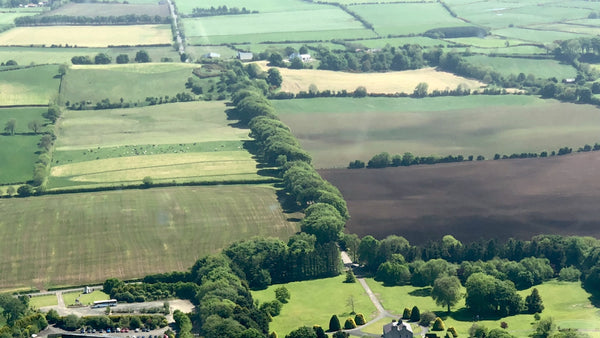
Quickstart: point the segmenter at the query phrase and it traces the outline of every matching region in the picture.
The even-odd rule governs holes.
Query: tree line
[[[209,8],[203,8],[197,7],[192,9],[192,15],[185,15],[181,17],[204,17],[209,16],[230,15],[253,14],[257,14],[260,12],[256,10],[249,10],[244,7],[240,8],[236,7],[228,7],[224,5],[216,7],[212,6]]]
[[[170,24],[173,19],[169,16],[164,16],[156,15],[152,16],[144,14],[143,15],[129,14],[128,15],[110,16],[97,16],[93,17],[89,16],[79,16],[59,15],[43,16],[39,15],[33,16],[24,16],[15,18],[14,22],[16,26],[35,26],[58,25],[127,25],[150,24]]]

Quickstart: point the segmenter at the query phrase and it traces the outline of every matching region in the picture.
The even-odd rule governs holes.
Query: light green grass
[[[391,4],[363,5],[349,6],[350,9],[372,24],[376,32],[383,36],[390,34],[395,35],[420,34],[430,29],[442,27],[466,26],[469,25],[452,16],[438,3],[403,3],[401,4]]]
[[[58,305],[58,300],[56,295],[52,294],[50,295],[38,296],[34,296],[29,300],[29,304],[32,309],[39,309],[43,307],[50,306],[54,306]]]
[[[3,200],[0,204],[0,235],[3,239],[0,249],[0,289],[28,286],[43,287],[101,282],[109,276],[122,279],[138,278],[148,274],[188,269],[200,256],[216,252],[232,242],[254,236],[274,236],[285,240],[298,230],[297,224],[287,222],[287,216],[282,212],[273,187],[267,186],[212,186],[208,187],[180,187],[69,194]]]
[[[445,41],[449,41],[453,43],[478,47],[487,48],[502,48],[507,47],[507,41],[509,46],[511,46],[523,43],[523,41],[511,39],[503,39],[496,36],[491,36],[491,35],[483,38],[475,37],[461,38],[445,39]]]
[[[85,305],[89,305],[96,301],[102,300],[106,300],[110,299],[109,295],[99,290],[96,290],[88,294],[84,294],[80,292],[63,293],[62,297],[66,306],[74,305],[78,304]],[[79,303],[76,302],[77,299],[79,299]]]
[[[591,329],[598,330],[600,326],[598,309],[592,306],[589,300],[589,294],[580,288],[580,283],[574,283],[550,281],[536,287],[540,293],[545,308],[541,315],[543,317],[553,317],[556,325],[562,328]],[[436,305],[430,296],[426,296],[427,292],[422,292],[426,289],[421,289],[410,286],[394,287],[385,287],[371,279],[367,279],[368,284],[387,310],[400,315],[405,307],[411,308],[416,305],[422,313],[426,311],[433,311],[444,320],[446,327],[454,326],[459,335],[466,335],[472,324],[472,316],[464,307],[464,299],[459,302],[456,307],[452,309],[453,313],[449,317],[444,308]],[[478,322],[490,329],[500,327],[500,322],[505,321],[508,325],[509,333],[521,337],[526,336],[532,331],[533,315],[524,314],[491,320],[482,319]],[[531,293],[531,289],[518,292],[524,297]]]
[[[508,38],[516,39],[538,43],[549,44],[558,41],[580,38],[583,35],[565,32],[548,31],[532,29],[520,28],[506,28],[504,29],[498,29],[493,31],[494,35],[502,36]]]
[[[537,78],[545,78],[555,77],[558,79],[575,78],[577,74],[577,70],[570,65],[563,64],[555,60],[547,59],[543,60],[515,58],[494,57],[490,57],[479,55],[475,55],[466,58],[468,62],[478,66],[489,67],[489,69],[496,71],[505,76],[512,74],[517,75],[520,73],[527,75],[532,74]]]
[[[58,66],[52,65],[48,65],[8,71],[0,72],[0,92],[1,98],[0,105],[4,106],[13,105],[21,105],[48,104],[49,101],[57,97],[60,80],[57,76],[58,72]]]
[[[2,167],[0,171],[0,184],[23,183],[32,179],[34,164],[38,157],[35,153],[38,149],[37,144],[40,140],[40,136],[24,136],[20,135],[6,136],[1,135],[0,138],[0,158],[3,159],[2,163]],[[6,193],[6,189],[3,186],[3,193]]]
[[[355,313],[363,313],[367,322],[377,312],[363,288],[359,283],[344,284],[345,274],[337,277],[331,278],[283,284],[290,292],[291,298],[289,302],[283,305],[280,315],[275,317],[270,324],[270,330],[275,332],[282,337],[291,331],[303,325],[311,327],[316,324],[327,330],[330,317],[334,314],[337,315],[342,323],[350,316],[351,309],[347,304],[349,297],[354,297]],[[261,302],[271,301],[275,299],[274,289],[282,285],[272,285],[267,290],[252,292],[253,298]]]
[[[94,103],[107,98],[116,103],[121,97],[127,102],[144,102],[145,98],[151,96],[156,97],[168,95],[172,97],[179,93],[189,91],[184,87],[188,77],[193,76],[192,72],[193,68],[185,64],[173,64],[151,64],[142,66],[137,64],[132,64],[129,69],[125,66],[115,65],[104,67],[77,67],[69,70],[63,81],[61,92],[61,102],[71,101],[70,102],[90,101]],[[137,68],[148,68],[147,72],[142,72]]]
[[[339,44],[332,43],[326,42],[321,42],[319,43],[278,43],[268,44],[264,43],[242,44],[235,45],[235,47],[244,50],[250,51],[254,53],[260,53],[266,51],[270,54],[271,53],[279,53],[285,55],[285,51],[286,47],[290,47],[299,50],[303,46],[313,47],[317,48],[324,47],[328,48],[331,50],[345,50],[345,47]],[[309,53],[313,53],[312,52],[309,48]]]
[[[362,45],[367,48],[383,48],[388,44],[391,46],[402,46],[406,44],[416,44],[425,47],[444,45],[448,44],[445,41],[433,39],[426,37],[419,36],[415,37],[395,38],[369,39],[361,40],[350,42],[357,44]]]
[[[93,60],[98,53],[104,53],[108,55],[112,58],[112,62],[116,62],[116,57],[120,54],[127,54],[133,63],[136,52],[142,48],[138,47],[108,48],[61,48],[27,47],[0,47],[0,60],[5,61],[11,59],[15,60],[20,65],[56,63],[60,64],[63,63],[70,64],[71,58],[75,56],[88,56]],[[171,47],[143,47],[143,48],[153,60],[159,61],[163,58],[172,58],[175,62],[179,61],[179,54]]]
[[[48,121],[42,117],[42,113],[46,112],[48,108],[36,107],[20,107],[16,108],[0,108],[0,126],[3,129],[7,121],[14,118],[17,121],[16,126],[15,133],[33,133],[28,127],[28,123],[32,121],[37,120],[43,123],[47,123]],[[48,128],[44,127],[41,131],[42,132]]]
[[[509,155],[513,153],[551,151],[566,146],[577,148],[585,144],[593,144],[599,141],[600,127],[600,118],[594,106],[563,103],[551,100],[543,100],[530,96],[472,96],[466,97],[448,97],[417,99],[403,98],[367,98],[363,99],[339,98],[300,99],[273,102],[282,120],[289,125],[302,145],[313,157],[315,165],[319,168],[344,167],[351,161],[358,159],[368,161],[373,155],[384,151],[394,154],[412,153],[418,156],[441,155],[482,155],[489,159],[496,153]]]
[[[218,16],[201,18],[192,18],[183,20],[187,36],[192,44],[201,44],[236,43],[248,42],[253,43],[267,41],[284,41],[329,40],[335,38],[346,38],[372,37],[376,35],[367,30],[357,21],[339,8],[328,7],[322,9],[241,15]]]
[[[594,27],[590,26],[585,26],[569,24],[558,24],[560,23],[550,24],[536,25],[535,28],[550,31],[564,32],[581,34],[585,34],[591,36],[597,36],[600,26],[600,21]]]

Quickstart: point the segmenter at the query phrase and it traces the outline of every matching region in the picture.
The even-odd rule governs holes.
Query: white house
[[[388,324],[383,327],[383,333],[382,338],[413,338],[413,333],[410,324],[401,321],[396,322],[395,320]]]
[[[253,57],[253,54],[250,52],[238,52],[238,54],[237,56],[239,60],[244,61],[252,61]]]
[[[298,58],[303,62],[307,62],[311,61],[311,56],[310,54],[306,54],[292,53],[289,57],[289,61],[291,61],[296,58]]]
[[[216,58],[220,58],[222,56],[219,53],[211,52],[208,53],[203,55],[202,57],[212,59]]]

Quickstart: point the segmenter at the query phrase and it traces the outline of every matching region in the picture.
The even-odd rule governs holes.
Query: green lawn
[[[30,307],[34,309],[39,309],[43,307],[50,306],[54,306],[58,305],[58,300],[56,295],[52,294],[53,295],[36,296],[32,296],[34,297],[30,298],[29,303]]]
[[[0,47],[0,60],[5,61],[11,59],[15,60],[20,65],[40,64],[55,63],[65,63],[70,64],[72,56],[88,56],[93,60],[95,55],[99,53],[104,53],[108,55],[112,58],[112,63],[116,62],[116,57],[120,54],[127,54],[133,63],[136,52],[140,50],[140,47],[104,48],[58,48],[36,47]],[[170,58],[177,62],[179,61],[179,54],[171,47],[142,47],[152,59],[158,62],[163,58]]]
[[[48,65],[1,72],[0,73],[0,93],[2,93],[2,99],[0,103],[1,106],[20,105],[48,104],[50,100],[55,99],[58,95],[60,80],[57,76],[58,72],[58,66],[54,65]]]
[[[396,4],[360,5],[349,6],[349,9],[353,11],[372,24],[376,32],[382,36],[390,34],[395,35],[420,34],[430,29],[444,27],[465,26],[469,25],[460,20],[451,16],[439,3],[402,3]]]
[[[183,20],[187,36],[192,44],[240,43],[245,42],[254,43],[266,41],[284,41],[329,40],[335,38],[349,38],[372,37],[376,36],[370,31],[365,29],[362,24],[340,9],[328,6],[323,8],[297,11],[279,12],[242,15],[234,15],[199,18],[191,18]]]
[[[325,330],[328,328],[329,320],[334,313],[338,316],[342,325],[352,310],[347,304],[349,299],[353,297],[356,313],[363,313],[367,322],[376,314],[376,310],[362,287],[358,282],[349,284],[343,283],[345,274],[337,277],[331,278],[283,284],[290,291],[291,297],[289,303],[283,305],[280,316],[274,317],[270,325],[270,330],[275,332],[282,337],[291,331],[303,325],[311,327],[316,324],[322,326]],[[266,290],[252,292],[253,298],[261,302],[275,300],[274,289],[282,285],[272,285]]]
[[[532,74],[537,78],[545,78],[555,77],[560,80],[567,78],[575,78],[577,74],[577,70],[570,65],[563,64],[555,60],[542,60],[515,58],[495,57],[490,57],[482,55],[476,55],[465,58],[471,63],[480,66],[487,67],[506,76],[512,74],[517,75],[520,73],[527,75]]]
[[[20,135],[8,136],[0,135],[0,159],[2,159],[2,170],[0,170],[0,184],[23,183],[32,179],[34,164],[38,157],[35,153],[38,149],[37,144],[40,140],[40,136],[26,136]],[[7,190],[3,188],[3,194]]]
[[[202,255],[214,253],[234,241],[256,236],[271,236],[286,239],[298,230],[297,224],[288,222],[280,207],[273,186],[201,186],[197,187],[180,187],[54,195],[26,198],[3,199],[0,205],[0,235],[3,239],[0,249],[0,289],[31,286],[42,288],[59,285],[77,285],[102,282],[109,276],[122,279],[139,278],[148,274],[186,270]]]
[[[88,294],[84,294],[80,292],[63,293],[63,299],[66,306],[73,305],[77,304],[76,300],[79,299],[79,304],[85,305],[89,305],[96,301],[102,300],[106,300],[110,299],[109,295],[99,290],[96,290]]]
[[[193,65],[177,63],[151,63],[147,64],[113,65],[103,66],[73,66],[67,73],[63,81],[61,92],[62,103],[69,101],[73,103],[83,101],[90,101],[94,104],[106,98],[115,103],[122,98],[127,102],[141,103],[149,96],[157,97],[167,95],[172,97],[181,92],[190,92],[184,87],[188,77],[192,76]]]
[[[550,281],[536,287],[541,295],[545,309],[542,313],[542,317],[552,317],[556,325],[562,328],[600,329],[600,314],[597,308],[593,307],[588,299],[589,295],[580,287],[580,283]],[[378,297],[386,310],[401,315],[404,308],[411,308],[416,305],[422,313],[426,311],[434,311],[443,319],[447,327],[454,326],[458,332],[459,336],[468,334],[468,330],[472,324],[472,316],[464,307],[464,299],[454,308],[452,313],[449,317],[443,307],[437,306],[427,292],[428,288],[416,288],[411,286],[393,287],[385,287],[380,283],[368,278],[368,283],[372,290]],[[519,337],[526,336],[531,332],[534,321],[533,315],[523,314],[504,318],[480,320],[480,323],[491,329],[500,327],[500,322],[505,321],[508,325],[508,332]],[[519,292],[523,298],[531,293],[531,289]],[[594,337],[599,337],[598,332],[591,332]]]
[[[513,153],[550,151],[566,146],[577,148],[585,144],[593,144],[599,141],[600,118],[594,106],[562,103],[551,100],[542,100],[532,96],[478,96],[473,95],[466,97],[445,97],[418,99],[404,98],[328,98],[285,100],[272,102],[282,120],[289,125],[304,148],[311,153],[317,168],[345,167],[351,161],[358,159],[367,161],[375,154],[386,151],[393,155],[411,152],[418,156],[441,155],[482,155],[489,159],[496,153],[509,155]]]

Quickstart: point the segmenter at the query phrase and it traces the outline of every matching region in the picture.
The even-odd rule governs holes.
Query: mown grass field
[[[211,44],[248,42],[253,43],[267,41],[284,41],[329,40],[335,38],[375,37],[374,33],[364,28],[361,23],[340,9],[330,6],[316,9],[293,11],[238,15],[219,16],[199,18],[189,18],[183,20],[187,36],[193,44]]]
[[[579,282],[565,282],[551,281],[534,287],[539,290],[545,309],[541,314],[542,318],[552,317],[556,325],[561,328],[570,328],[591,330],[586,332],[592,337],[600,337],[600,312],[590,303],[589,294],[582,289]],[[367,279],[369,286],[377,296],[386,310],[401,315],[405,307],[411,308],[416,305],[422,313],[426,311],[433,311],[444,320],[446,327],[454,326],[459,335],[467,335],[473,319],[471,314],[464,307],[464,299],[454,308],[452,313],[448,316],[445,308],[437,306],[430,296],[427,296],[427,289],[421,289],[410,286],[394,287],[385,287],[371,279]],[[489,329],[500,328],[500,322],[505,321],[508,325],[507,332],[520,337],[526,336],[533,331],[534,315],[523,314],[499,319],[485,319],[478,321]],[[518,292],[524,298],[531,293],[531,289]]]
[[[157,181],[217,181],[247,179],[254,180],[260,178],[257,174],[257,163],[243,147],[243,141],[249,140],[248,129],[231,128],[224,112],[226,108],[223,102],[189,102],[123,109],[76,111],[66,111],[58,128],[56,147],[50,183],[51,188],[65,185],[101,183],[107,184],[128,183],[140,183],[145,176],[150,176]]]
[[[275,299],[274,289],[283,285],[290,291],[291,297],[288,303],[283,305],[280,315],[273,318],[269,328],[280,336],[284,336],[291,331],[301,326],[311,327],[316,324],[327,330],[331,316],[335,314],[339,317],[341,324],[350,316],[352,309],[347,303],[352,296],[356,313],[362,313],[367,321],[376,316],[376,310],[365,291],[359,283],[344,284],[345,274],[337,277],[292,283],[273,285],[265,290],[252,292],[253,298],[261,302],[271,301]]]
[[[310,152],[317,168],[346,167],[350,161],[360,159],[366,162],[374,155],[383,151],[395,154],[410,152],[418,156],[441,155],[482,155],[489,159],[496,153],[509,155],[513,153],[550,151],[566,146],[577,148],[586,144],[593,144],[599,141],[600,121],[596,108],[592,106],[563,103],[551,100],[543,100],[530,96],[478,96],[473,95],[466,97],[445,97],[420,99],[402,98],[369,98],[359,99],[328,98],[273,101],[282,121],[288,124],[305,149]]]
[[[60,81],[58,77],[58,66],[54,65],[47,65],[0,72],[0,94],[1,99],[0,106],[21,105],[38,105],[43,104],[47,105],[49,101],[58,97],[58,92]]]
[[[39,309],[43,307],[50,306],[54,306],[58,305],[58,300],[56,294],[52,294],[50,295],[38,296],[34,296],[29,300],[29,304],[31,308],[35,309]]]
[[[555,77],[559,80],[569,78],[575,78],[577,74],[577,70],[569,64],[563,64],[558,61],[550,59],[544,60],[497,57],[490,57],[482,55],[475,55],[466,58],[468,62],[479,66],[488,67],[492,70],[496,71],[506,76],[512,74],[517,75],[520,73],[527,75],[532,74],[537,78],[548,78]]]
[[[20,135],[8,136],[0,135],[0,159],[2,159],[2,170],[0,170],[0,184],[23,183],[32,179],[34,164],[38,157],[35,153],[38,149],[37,144],[40,140],[40,136],[26,136]],[[5,187],[2,187],[2,194],[7,193]]]
[[[0,234],[4,240],[0,246],[0,289],[30,286],[41,288],[59,285],[77,285],[102,282],[109,276],[124,279],[140,277],[148,274],[188,269],[200,256],[218,251],[229,243],[256,235],[286,238],[298,230],[297,225],[289,222],[282,212],[273,187],[269,186],[212,186],[208,187],[181,187],[99,192],[95,193],[51,195],[31,198],[0,199]]]
[[[389,34],[396,35],[419,34],[434,28],[445,27],[466,26],[469,25],[460,20],[451,16],[439,3],[403,3],[399,4],[355,5],[348,7],[374,26],[375,31],[383,37]]]
[[[141,47],[100,48],[58,48],[36,47],[0,47],[0,60],[5,61],[12,59],[21,65],[56,63],[60,64],[63,63],[69,64],[73,56],[88,56],[93,60],[95,55],[99,53],[104,53],[108,55],[112,58],[112,62],[116,62],[116,57],[120,54],[127,54],[133,63],[136,53]],[[159,61],[163,58],[170,58],[175,61],[179,61],[179,54],[171,47],[143,47],[143,48],[153,60]]]
[[[171,44],[172,36],[169,25],[129,25],[125,26],[55,26],[33,27],[18,27],[7,31],[0,34],[0,46],[28,46],[33,45],[37,46],[66,45],[81,47],[99,47],[118,46],[125,45],[129,46],[144,45]]]
[[[156,4],[134,4],[112,3],[68,3],[44,14],[44,16],[62,15],[69,16],[77,16],[90,17],[103,16],[107,17],[112,16],[137,15],[160,16],[165,17],[170,15],[168,5],[166,2],[162,5]]]
[[[166,95],[172,97],[181,92],[189,92],[185,87],[187,78],[193,76],[192,71],[197,65],[176,63],[146,63],[144,64],[133,64],[121,65],[115,64],[104,66],[99,65],[79,66],[72,66],[64,78],[61,90],[61,99],[63,103],[68,101],[72,103],[84,101],[98,102],[106,98],[116,102],[123,98],[125,102],[142,103],[146,97],[162,97]]]
[[[73,305],[77,304],[76,300],[79,299],[79,304],[85,305],[89,305],[96,301],[102,300],[106,300],[111,299],[109,295],[99,290],[96,290],[91,293],[87,294],[83,294],[82,292],[76,292],[64,293],[62,294],[65,305],[70,306],[68,305]]]
[[[369,93],[404,93],[411,94],[419,83],[426,82],[430,91],[437,89],[442,90],[449,88],[454,89],[461,84],[471,89],[478,89],[485,84],[478,81],[460,77],[450,73],[437,71],[433,68],[426,68],[415,70],[380,73],[353,73],[308,69],[298,70],[282,68],[279,70],[283,78],[281,91],[297,93],[301,91],[308,92],[310,85],[314,83],[320,91],[326,90],[337,91],[345,90],[352,93],[358,86],[364,86]],[[266,65],[264,62],[260,64],[266,69]]]
[[[573,33],[565,32],[561,32],[541,30],[524,28],[510,27],[512,28],[505,28],[494,30],[494,34],[505,37],[505,38],[522,40],[531,42],[548,44],[552,43],[556,41],[564,40],[575,39],[582,37],[582,35]]]

